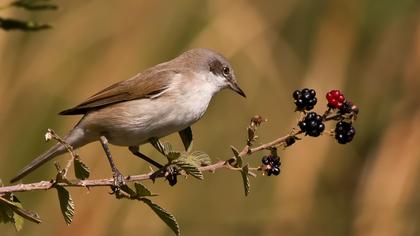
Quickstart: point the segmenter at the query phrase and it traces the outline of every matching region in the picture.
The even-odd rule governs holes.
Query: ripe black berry
[[[313,137],[317,137],[318,136],[324,131],[325,127],[321,116],[314,112],[309,112],[302,121],[301,120],[298,124],[301,130],[306,134]]]
[[[306,88],[305,88],[301,90],[302,91],[298,90],[294,91],[292,95],[295,101],[294,102],[297,108],[297,110],[308,110],[308,111],[313,109],[317,102],[316,94],[315,90]]]
[[[345,98],[343,94],[342,94],[340,90],[332,90],[326,94],[326,98],[328,102],[328,107],[333,108],[341,108],[344,102],[345,102]]]
[[[353,138],[355,134],[355,128],[351,125],[353,124],[343,121],[341,121],[336,124],[335,133],[335,139],[341,144],[345,144],[351,141],[352,141]]]
[[[264,166],[264,170],[268,176],[274,175],[276,176],[280,174],[280,167],[281,163],[280,162],[280,158],[272,155],[267,155],[269,156],[265,156],[262,158],[262,162]]]

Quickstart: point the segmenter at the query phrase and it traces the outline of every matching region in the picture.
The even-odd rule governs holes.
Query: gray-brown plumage
[[[203,116],[214,94],[225,88],[230,88],[245,97],[244,93],[237,85],[233,69],[223,56],[209,49],[192,49],[169,61],[150,68],[127,80],[112,85],[97,93],[75,107],[60,112],[61,115],[84,115],[77,124],[65,137],[65,141],[75,148],[80,147],[94,141],[105,139],[114,145],[127,146],[133,148],[147,142],[151,138],[159,138],[175,132],[186,130]],[[64,145],[58,144],[34,160],[19,172],[12,182],[17,181],[47,161],[65,152]]]

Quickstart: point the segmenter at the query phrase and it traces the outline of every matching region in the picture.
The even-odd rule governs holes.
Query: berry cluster
[[[336,124],[335,133],[335,139],[341,144],[345,144],[351,141],[352,141],[353,138],[355,134],[355,128],[351,125],[353,124],[343,121],[341,121]]]
[[[343,94],[342,94],[340,90],[332,90],[326,94],[326,98],[328,102],[328,107],[333,108],[335,108],[340,109],[343,105],[345,101],[345,98]]]
[[[268,176],[274,175],[276,176],[280,174],[280,168],[281,162],[280,164],[280,159],[278,156],[268,155],[269,156],[265,156],[262,158],[262,162],[264,166],[264,170]]]
[[[293,97],[295,100],[294,102],[297,108],[297,110],[306,110],[308,111],[313,109],[317,102],[316,93],[314,89],[311,89],[305,88],[301,90],[297,90],[293,92]]]
[[[318,136],[324,131],[325,127],[322,116],[321,116],[314,112],[309,112],[304,118],[303,120],[298,123],[298,124],[300,128],[305,134],[313,137],[317,137]]]
[[[355,134],[355,130],[351,123],[357,118],[359,110],[352,102],[346,99],[343,93],[339,90],[331,90],[326,95],[328,110],[321,116],[314,112],[306,112],[314,108],[317,102],[315,89],[303,88],[305,89],[293,91],[294,102],[296,106],[296,110],[302,112],[306,115],[299,121],[298,125],[301,131],[306,135],[317,137],[325,131],[325,121],[337,121],[336,127],[334,131],[335,138],[341,145],[352,141]],[[293,144],[295,140],[287,140],[285,147]]]

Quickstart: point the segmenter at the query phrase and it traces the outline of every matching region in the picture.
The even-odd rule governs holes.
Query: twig
[[[68,161],[63,171],[62,177],[65,178],[66,178],[68,171],[74,161],[74,160],[79,158],[79,156],[74,150],[74,148],[58,135],[56,134],[54,130],[50,129],[48,129],[46,134],[45,135],[46,140],[49,141],[50,139],[54,139],[55,140],[64,146],[68,152],[69,154],[70,152],[71,157]]]
[[[112,186],[116,183],[113,178],[104,178],[106,179],[84,180],[69,180],[65,182],[57,182],[53,180],[49,181],[42,181],[33,183],[25,184],[20,184],[9,186],[0,187],[0,194],[15,192],[21,192],[39,190],[46,190],[50,189],[54,187],[54,185],[59,185],[65,187],[82,187],[86,188],[97,187]],[[261,145],[254,148],[250,148],[250,146],[246,145],[239,154],[239,156],[244,157],[260,151],[269,149],[280,145],[285,143],[288,138],[293,137],[297,135],[302,133],[302,131],[298,131],[276,139],[270,142]],[[232,157],[226,160],[221,160],[213,164],[205,166],[199,167],[198,169],[203,172],[214,172],[219,169],[224,169],[222,168],[230,169],[230,161],[235,159],[235,157]],[[125,178],[125,182],[136,182],[150,180],[164,177],[164,174],[152,176],[153,172],[149,172],[151,173],[138,175],[128,176]],[[72,155],[72,160],[74,157]]]

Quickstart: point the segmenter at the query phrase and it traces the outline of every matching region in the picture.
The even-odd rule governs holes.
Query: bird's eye
[[[226,77],[227,76],[230,74],[230,70],[229,67],[225,66],[224,68],[223,66],[223,73]]]

